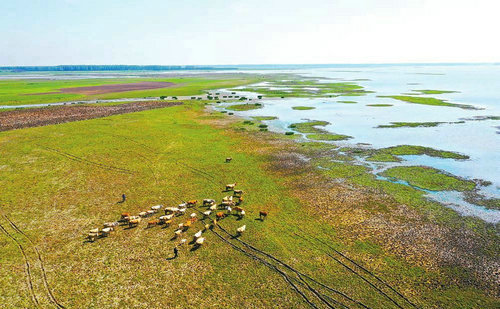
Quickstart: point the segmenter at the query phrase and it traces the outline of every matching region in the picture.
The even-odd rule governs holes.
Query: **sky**
[[[0,0],[0,65],[121,64],[203,65],[230,64],[389,63],[432,62],[500,62],[500,41],[497,33],[500,28],[500,1],[494,0],[222,0]]]

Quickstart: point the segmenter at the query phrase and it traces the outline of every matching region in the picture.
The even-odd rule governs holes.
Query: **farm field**
[[[180,105],[53,125],[0,132],[0,221],[2,232],[0,236],[0,307],[81,308],[184,308],[188,307],[229,308],[252,307],[304,308],[314,306],[322,308],[495,308],[500,304],[495,296],[494,279],[484,278],[485,268],[494,265],[498,237],[494,228],[476,219],[465,219],[435,203],[423,201],[423,196],[410,188],[376,181],[349,164],[322,163],[329,170],[316,170],[323,157],[336,151],[334,146],[317,142],[295,142],[286,136],[258,130],[259,118],[252,124],[208,108],[205,101],[183,100]],[[243,192],[246,215],[240,220],[231,215],[221,220],[203,233],[206,242],[198,248],[188,244],[180,246],[178,257],[172,258],[180,238],[172,239],[178,223],[183,223],[193,211],[201,220],[201,201],[206,198],[220,200],[229,193],[222,191],[227,183],[235,183]],[[186,215],[175,218],[171,226],[146,227],[146,219],[133,229],[121,225],[110,236],[91,242],[85,240],[88,231],[106,222],[118,220],[123,212],[138,213],[158,204],[173,206],[191,199],[198,199],[198,206],[189,209]],[[183,86],[158,89],[102,94],[98,98],[109,98],[200,94],[202,90],[235,87],[256,81],[245,79],[190,79],[158,79]],[[24,92],[49,92],[61,88],[96,86],[109,81],[59,81],[49,87],[28,85],[27,81],[16,81],[17,89],[0,98],[2,104],[24,104],[76,99],[73,94],[20,96]],[[209,219],[196,221],[183,235],[188,241],[215,217],[212,213]],[[299,124],[301,132],[327,135],[313,123]],[[340,183],[334,180],[345,175],[355,176],[351,182]],[[237,239],[235,229],[246,224],[246,231]],[[269,212],[265,220],[258,220],[260,211]],[[5,88],[12,88],[13,82],[2,82]],[[126,201],[119,204],[122,194],[126,194]],[[233,157],[231,163],[225,163],[225,157]],[[411,230],[423,231],[412,235]]]

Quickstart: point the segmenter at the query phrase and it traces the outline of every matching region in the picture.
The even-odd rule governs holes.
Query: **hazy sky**
[[[192,0],[0,0],[0,65],[113,64],[246,64],[269,63],[369,63],[392,62],[500,62],[499,17],[500,1],[494,0]]]

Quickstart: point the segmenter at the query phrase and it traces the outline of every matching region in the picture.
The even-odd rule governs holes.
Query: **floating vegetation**
[[[361,86],[353,82],[347,82],[325,83],[309,79],[307,80],[286,80],[269,82],[266,86],[253,85],[253,87],[249,87],[238,89],[240,91],[253,92],[265,95],[269,97],[331,97],[334,95],[350,96],[355,95],[364,95],[367,93],[371,93],[371,91],[367,91]]]
[[[473,110],[480,109],[471,105],[462,104],[450,103],[445,100],[429,97],[420,97],[405,95],[392,95],[388,96],[376,96],[382,98],[390,98],[410,103],[417,104],[436,106],[458,107],[464,109],[475,109]]]
[[[423,90],[412,90],[413,92],[417,92],[421,94],[440,94],[453,93],[457,93],[458,91],[439,90],[433,90],[425,89]]]
[[[315,109],[315,107],[305,106],[296,106],[292,107],[292,109],[297,110],[310,110]]]
[[[390,104],[368,104],[365,106],[376,107],[390,107],[394,105]]]
[[[355,101],[341,100],[337,101],[337,103],[354,104],[358,103]]]
[[[476,185],[473,181],[461,179],[461,178],[448,174],[440,170],[428,167],[420,166],[400,166],[396,167],[390,168],[381,173],[382,176],[405,181],[414,186],[424,189],[435,191],[446,191],[450,190],[457,191],[469,191],[474,189]]]
[[[476,121],[493,120],[500,120],[500,116],[497,116],[487,115],[485,116],[475,116],[468,118],[460,118],[461,120],[472,121]]]
[[[375,128],[392,128],[411,127],[411,128],[418,127],[434,127],[438,126],[442,124],[456,124],[465,123],[465,121],[459,121],[455,122],[392,122],[391,121],[389,125],[380,125]]]

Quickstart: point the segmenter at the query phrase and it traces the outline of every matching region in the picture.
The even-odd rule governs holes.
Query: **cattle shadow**
[[[262,222],[265,220],[261,218],[255,218],[256,221],[260,221]]]
[[[197,244],[196,244],[189,250],[192,252],[196,251],[202,246]]]

